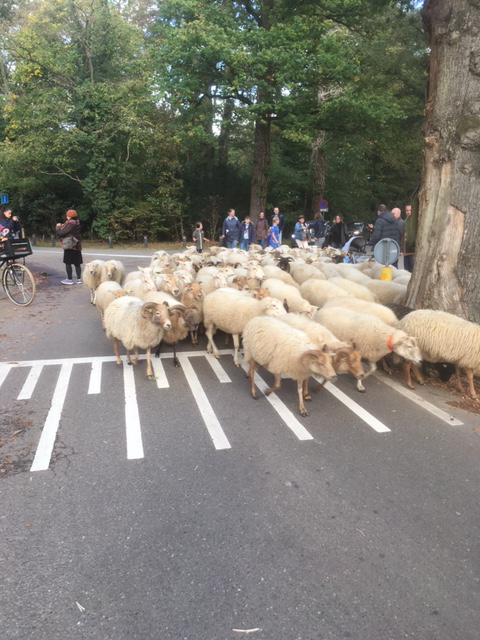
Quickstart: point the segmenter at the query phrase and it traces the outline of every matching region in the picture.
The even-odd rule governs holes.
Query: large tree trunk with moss
[[[324,132],[321,132],[314,141],[312,145],[311,159],[313,192],[312,197],[312,214],[315,215],[320,209],[320,204],[324,196],[326,167],[324,143],[325,143],[325,136]]]
[[[266,114],[262,117],[258,118],[255,124],[254,147],[253,168],[251,186],[250,215],[252,220],[256,220],[260,212],[265,210],[267,200],[268,182],[268,177],[271,159],[271,120],[270,115]]]
[[[424,173],[422,187],[419,194],[419,229],[416,244],[415,268],[408,293],[407,304],[420,308],[432,308],[446,311],[480,323],[480,39],[479,35],[480,15],[480,0],[425,0],[424,21],[429,34],[431,51],[425,131]]]

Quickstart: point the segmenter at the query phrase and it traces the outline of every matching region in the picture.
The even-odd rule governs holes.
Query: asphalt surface
[[[282,414],[262,395],[254,402],[243,370],[235,367],[231,355],[223,355],[216,370],[205,356],[204,340],[181,368],[174,368],[167,346],[162,357],[163,387],[145,378],[145,361],[135,368],[117,366],[86,286],[62,286],[62,251],[38,250],[26,262],[39,277],[38,294],[32,306],[20,310],[0,295],[2,363],[5,374],[1,387],[0,446],[0,527],[1,575],[0,638],[30,640],[227,640],[246,637],[258,640],[315,640],[351,638],[357,640],[479,640],[480,519],[479,492],[480,417],[445,404],[450,398],[434,388],[417,389],[417,394],[464,424],[449,424],[373,376],[366,381],[367,394],[358,394],[352,379],[342,376],[336,386],[357,405],[348,406],[327,390],[314,395],[308,419],[298,416],[296,385],[286,379],[278,396],[288,414]],[[58,425],[46,470],[33,470],[45,433],[59,405]],[[129,456],[128,415],[138,419],[142,456]],[[206,422],[218,424],[229,446],[216,446]],[[378,432],[358,414],[357,404],[389,430]],[[124,376],[133,374],[136,396],[129,406]],[[130,270],[148,262],[144,254],[122,259]],[[297,421],[312,437],[301,441],[289,427]],[[188,355],[195,349],[185,342],[181,349]],[[267,384],[272,377],[260,372]]]

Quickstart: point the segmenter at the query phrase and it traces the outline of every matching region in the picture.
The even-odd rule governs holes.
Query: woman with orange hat
[[[75,283],[82,284],[81,275],[81,267],[83,260],[81,249],[81,230],[76,210],[68,210],[66,213],[66,222],[56,224],[57,235],[62,239],[62,245],[64,249],[64,256],[63,261],[66,267],[67,278],[61,281],[62,284],[71,285]],[[76,274],[76,281],[73,280],[73,266],[75,266]]]

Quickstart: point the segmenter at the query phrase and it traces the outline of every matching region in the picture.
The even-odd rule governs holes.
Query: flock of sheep
[[[476,398],[473,378],[480,373],[480,326],[444,312],[431,310],[413,310],[404,306],[410,273],[393,268],[393,281],[381,281],[382,266],[371,259],[359,264],[337,262],[340,251],[332,249],[291,249],[285,246],[274,252],[252,244],[249,251],[214,247],[201,255],[193,248],[171,255],[159,250],[152,256],[150,266],[125,275],[123,264],[116,260],[94,260],[85,266],[83,281],[91,289],[91,301],[99,309],[106,334],[113,342],[117,364],[121,364],[117,343],[122,342],[127,351],[127,363],[132,364],[129,352],[134,351],[134,364],[138,364],[138,348],[147,350],[147,377],[153,378],[151,348],[159,355],[162,343],[173,345],[175,366],[179,366],[175,345],[190,334],[193,345],[198,344],[198,329],[203,324],[208,342],[207,350],[218,358],[219,354],[214,338],[217,328],[233,337],[235,365],[240,366],[240,337],[243,341],[244,361],[248,365],[252,396],[256,397],[254,374],[258,364],[274,375],[274,385],[266,393],[277,392],[283,376],[297,381],[300,413],[308,416],[304,401],[310,399],[308,381],[311,376],[333,382],[339,373],[350,373],[356,380],[357,390],[364,392],[364,380],[375,371],[378,362],[393,353],[403,360],[407,385],[412,389],[411,366],[420,384],[423,380],[417,367],[422,360],[434,363],[449,363],[455,366],[459,390],[464,391],[460,376],[462,368],[466,373],[471,397]]]

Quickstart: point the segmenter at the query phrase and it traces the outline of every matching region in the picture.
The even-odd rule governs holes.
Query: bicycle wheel
[[[3,287],[7,295],[12,302],[19,306],[27,306],[33,301],[36,290],[36,285],[34,277],[27,267],[21,264],[15,263],[11,263],[5,267],[2,278]]]

